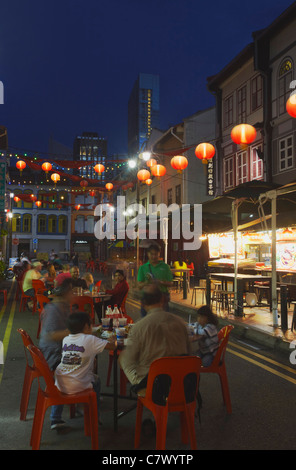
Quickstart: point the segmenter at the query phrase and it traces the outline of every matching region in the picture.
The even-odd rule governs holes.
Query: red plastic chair
[[[86,436],[91,436],[92,450],[98,450],[98,422],[97,399],[94,389],[87,389],[81,392],[74,394],[65,394],[59,391],[55,384],[54,377],[41,351],[32,344],[27,347],[31,355],[36,369],[44,379],[46,384],[45,392],[41,387],[39,377],[38,381],[39,386],[33,424],[30,444],[33,450],[39,450],[45,413],[48,407],[55,405],[71,405],[80,403],[84,403],[84,427]]]
[[[111,374],[113,365],[114,355],[114,351],[110,349],[109,354],[109,362],[107,375],[106,386],[110,386]],[[126,395],[126,386],[128,382],[128,380],[125,375],[122,369],[120,369],[120,395]],[[124,315],[125,318],[127,318],[127,323],[129,324],[133,323],[133,322],[132,318],[127,315]],[[119,355],[121,351],[117,349],[117,355]]]
[[[27,411],[32,383],[35,378],[39,377],[39,371],[33,366],[29,364],[27,354],[27,348],[29,345],[33,345],[33,341],[29,335],[26,331],[21,328],[17,330],[21,335],[24,346],[26,359],[26,366],[24,379],[21,399],[20,408],[20,420],[26,420]]]
[[[5,307],[7,304],[7,291],[6,289],[2,289],[1,288],[0,293],[3,293],[4,303]]]
[[[120,306],[121,310],[124,315],[126,315],[126,310],[125,306],[128,294],[128,290]]]
[[[50,302],[50,299],[44,295],[42,294],[37,294],[36,296],[37,300],[37,304],[40,306],[38,310],[39,317],[39,321],[37,333],[37,338],[38,340],[41,330],[41,314],[44,308],[44,305]]]
[[[25,306],[26,306],[28,300],[30,300],[34,302],[35,301],[34,296],[29,296],[25,294],[23,290],[22,281],[18,281],[19,288],[21,293],[20,305],[19,310],[20,312],[25,310]],[[34,307],[32,313],[34,314]]]
[[[77,305],[79,310],[81,311],[85,311],[85,305],[89,305],[90,307],[90,314],[93,325],[95,322],[95,313],[94,309],[93,300],[91,297],[85,296],[76,296],[71,305],[71,310],[74,305]]]
[[[33,311],[34,312],[36,312],[37,308],[37,294],[43,294],[43,293],[45,290],[45,286],[42,280],[32,280],[32,286],[34,290],[35,294],[34,300]]]
[[[192,451],[197,449],[195,429],[195,415],[196,401],[201,365],[201,359],[195,356],[179,356],[177,357],[166,357],[155,360],[151,365],[149,370],[147,386],[146,390],[140,391],[138,395],[135,437],[135,448],[139,448],[142,421],[143,407],[147,408],[153,413],[156,425],[156,450],[165,450],[168,412],[180,412],[182,443],[188,444],[188,434]],[[161,375],[166,375],[170,377],[171,383],[169,393],[165,405],[157,405],[153,400],[153,385],[156,378]],[[190,374],[195,374],[196,378],[196,389],[192,396],[193,400],[187,404],[184,389],[184,378]]]
[[[220,343],[219,348],[215,356],[212,364],[208,367],[201,367],[201,373],[217,373],[219,376],[221,385],[224,404],[226,405],[227,412],[230,414],[232,413],[232,409],[229,388],[226,370],[225,361],[225,355],[230,333],[234,327],[231,325],[227,325],[219,331],[218,336]]]

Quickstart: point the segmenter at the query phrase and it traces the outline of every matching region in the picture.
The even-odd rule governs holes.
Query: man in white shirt
[[[147,316],[135,323],[131,331],[126,349],[120,354],[119,359],[120,364],[129,381],[132,385],[136,386],[135,390],[146,386],[149,369],[152,362],[157,359],[163,357],[187,355],[191,354],[191,349],[186,325],[184,321],[179,317],[163,310],[162,297],[162,293],[157,285],[150,284],[144,287],[143,291],[142,300],[144,307],[147,312]]]

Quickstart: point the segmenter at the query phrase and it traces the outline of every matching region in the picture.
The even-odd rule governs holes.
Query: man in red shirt
[[[115,278],[116,284],[114,288],[105,291],[106,294],[112,295],[111,299],[106,302],[109,306],[110,304],[113,309],[115,304],[116,305],[117,305],[119,309],[129,289],[129,286],[125,278],[124,272],[121,270],[116,270],[114,277]]]

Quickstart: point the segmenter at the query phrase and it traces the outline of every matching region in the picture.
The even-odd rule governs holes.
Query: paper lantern
[[[52,170],[52,164],[48,162],[46,162],[42,164],[42,170],[45,171],[46,174],[50,171]]]
[[[32,195],[31,193],[30,198],[33,202],[36,202],[37,201],[37,197],[33,194]]]
[[[56,206],[58,209],[59,211],[62,207],[62,204],[57,204]]]
[[[53,173],[51,176],[52,181],[56,184],[59,180],[60,182],[60,175],[57,173]]]
[[[127,189],[133,190],[131,189],[134,187],[134,183],[130,182],[126,185]]]
[[[95,165],[94,169],[100,176],[103,171],[104,173],[105,168],[104,165],[100,164],[96,164],[98,165]]]
[[[96,191],[92,190],[90,192],[89,190],[89,194],[92,198],[93,197],[96,195]]]
[[[16,163],[16,166],[20,171],[21,174],[22,172],[26,167],[26,163],[24,161],[20,160]]]
[[[14,200],[17,204],[20,200],[21,201],[22,200],[18,197],[16,196],[15,195]]]
[[[83,187],[84,190],[88,185],[88,182],[86,180],[82,180],[81,182],[80,180],[80,186]]]
[[[176,156],[171,159],[171,164],[172,168],[177,170],[180,174],[188,165],[188,161],[186,157],[184,156]]]
[[[248,145],[252,143],[256,138],[257,133],[256,129],[252,126],[248,124],[241,124],[234,127],[231,132],[231,138],[233,142],[239,145]]]
[[[288,113],[291,117],[296,118],[296,93],[294,92],[289,98],[287,101],[286,105],[286,109]]]
[[[79,211],[78,210],[80,209],[81,205],[79,204],[77,205],[75,205],[75,210]]]
[[[165,175],[166,174],[166,170],[165,166],[158,164],[156,165],[154,165],[151,169],[152,175],[158,178],[159,178]]]
[[[113,188],[113,184],[111,183],[107,183],[105,186],[105,188],[109,191],[111,191]]]
[[[153,181],[150,177],[149,179],[148,179],[145,181],[147,185],[151,185]]]
[[[151,168],[152,167],[156,165],[157,165],[157,161],[155,159],[151,158],[147,161],[147,166]]]
[[[212,144],[208,143],[202,143],[198,145],[195,150],[195,154],[197,158],[201,159],[203,164],[207,164],[208,162],[208,160],[212,159],[215,154],[215,148]]]
[[[139,181],[144,182],[148,179],[149,179],[151,175],[149,171],[145,169],[143,169],[138,171],[137,176],[139,180]]]
[[[38,200],[38,201],[35,202],[36,205],[39,209],[41,207],[42,203],[42,202]]]

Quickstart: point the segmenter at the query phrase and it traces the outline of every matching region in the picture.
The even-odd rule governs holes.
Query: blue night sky
[[[49,136],[72,148],[74,137],[84,131],[94,131],[108,139],[109,153],[125,153],[127,149],[127,107],[130,91],[139,72],[160,74],[160,106],[161,128],[166,129],[169,125],[177,123],[185,117],[214,104],[214,99],[206,88],[206,78],[216,73],[225,65],[246,45],[252,41],[252,32],[267,26],[293,2],[289,0],[249,0],[244,3],[237,1],[163,0],[70,0],[9,0],[1,5],[0,48],[0,79],[5,85],[5,104],[0,106],[0,123],[8,127],[9,145],[25,150],[48,151]]]

